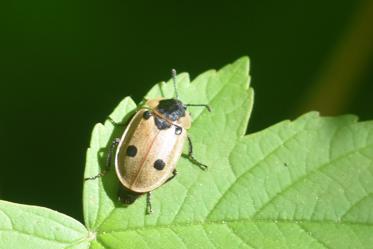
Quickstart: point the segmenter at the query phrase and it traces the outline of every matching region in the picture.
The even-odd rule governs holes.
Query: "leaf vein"
[[[254,213],[253,217],[257,217],[260,213],[263,210],[269,205],[274,202],[277,198],[281,197],[283,194],[287,192],[295,186],[300,183],[304,180],[312,176],[317,173],[318,173],[323,169],[329,166],[333,166],[335,162],[359,151],[368,147],[372,145],[367,145],[360,148],[355,149],[342,154],[332,160],[331,160],[326,163],[320,165],[320,166],[313,170],[305,174],[297,179],[293,182],[277,193],[265,203]]]
[[[252,249],[256,249],[256,247],[248,242],[249,241],[244,240],[239,234],[235,232],[233,228],[228,224],[226,224],[226,226],[236,238],[238,238],[241,242],[242,243],[248,247]]]
[[[256,169],[260,164],[262,162],[269,156],[273,154],[278,150],[286,143],[290,141],[296,137],[297,135],[301,133],[301,131],[299,131],[297,132],[288,138],[271,151],[257,162],[250,168],[246,171],[241,174],[237,179],[236,177],[236,181],[231,184],[224,192],[217,201],[208,214],[206,219],[209,219],[213,212],[217,207],[224,199],[224,198],[229,191],[242,179],[247,175],[252,173],[252,171]]]
[[[7,233],[15,233],[31,237],[40,239],[41,240],[49,241],[54,242],[60,244],[69,244],[74,242],[72,241],[68,241],[53,239],[48,238],[40,236],[41,235],[35,234],[31,234],[23,231],[17,230],[0,229],[0,233],[4,232]],[[80,238],[79,240],[81,240]]]
[[[187,249],[189,247],[187,247],[185,242],[183,238],[177,233],[176,233],[172,227],[169,227],[169,229],[181,243],[181,244],[184,246],[182,247]]]
[[[361,203],[368,198],[372,196],[373,196],[373,193],[369,192],[371,193],[368,193],[357,201],[350,206],[349,209],[348,209],[341,215],[341,219],[343,219],[347,216],[350,211]]]
[[[310,237],[315,241],[327,249],[330,249],[329,246],[328,246],[322,241],[314,236],[311,231],[308,231],[306,227],[302,226],[302,224],[298,223],[297,225],[301,230],[305,232],[308,237]]]

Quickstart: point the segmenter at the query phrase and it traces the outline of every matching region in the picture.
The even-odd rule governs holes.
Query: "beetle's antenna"
[[[203,104],[185,104],[185,106],[196,106],[205,107],[210,113],[211,111],[211,109],[209,105]]]
[[[179,99],[178,92],[176,86],[176,75],[177,73],[175,69],[172,69],[172,76],[174,88],[175,94],[176,99]]]

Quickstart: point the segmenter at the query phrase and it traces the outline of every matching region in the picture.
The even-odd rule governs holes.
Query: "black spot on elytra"
[[[163,169],[165,166],[165,162],[161,159],[157,159],[154,163],[154,165],[153,165],[155,169],[159,170],[163,170]]]
[[[126,150],[127,156],[134,157],[135,157],[137,153],[137,149],[136,146],[132,145],[131,145],[127,147],[127,152]]]
[[[178,126],[175,126],[175,133],[176,135],[180,135],[182,132],[182,128]]]
[[[145,111],[143,114],[143,118],[147,120],[148,119],[152,116],[151,112],[149,111]]]

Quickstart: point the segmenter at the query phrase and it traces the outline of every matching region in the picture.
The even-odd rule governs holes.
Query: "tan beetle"
[[[206,107],[208,111],[211,111],[209,106],[204,104],[184,104],[178,99],[178,95],[176,87],[176,71],[172,69],[172,75],[176,98],[166,99],[162,98],[147,100],[145,106],[140,108],[129,123],[122,136],[114,140],[108,152],[106,170],[95,176],[84,179],[87,180],[92,180],[104,175],[110,169],[112,154],[116,148],[115,163],[116,174],[122,185],[118,193],[119,199],[126,204],[131,204],[142,194],[147,194],[147,201],[146,214],[152,213],[151,198],[151,192],[166,182],[175,177],[177,173],[175,168],[177,162],[181,156],[185,141],[188,140],[189,146],[189,152],[187,156],[193,163],[198,165],[203,171],[208,167],[196,160],[193,156],[193,148],[191,138],[186,134],[191,125],[191,119],[190,115],[186,110],[188,106],[199,106]]]

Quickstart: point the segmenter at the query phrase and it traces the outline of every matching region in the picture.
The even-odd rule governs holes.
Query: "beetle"
[[[120,201],[128,205],[132,203],[141,195],[146,194],[146,214],[152,213],[151,196],[151,192],[176,176],[176,164],[182,154],[185,141],[187,140],[189,145],[188,159],[193,163],[199,166],[202,170],[206,170],[207,166],[194,158],[192,141],[186,130],[191,127],[191,117],[186,107],[193,106],[198,106],[205,107],[208,111],[212,111],[207,104],[184,104],[179,98],[176,86],[176,70],[172,69],[172,76],[175,93],[175,98],[159,98],[147,100],[145,106],[142,106],[135,114],[127,126],[121,138],[115,139],[109,149],[107,158],[106,169],[96,176],[85,178],[85,180],[93,180],[106,174],[111,166],[112,156],[115,151],[115,166],[116,174],[121,184],[118,195]]]

